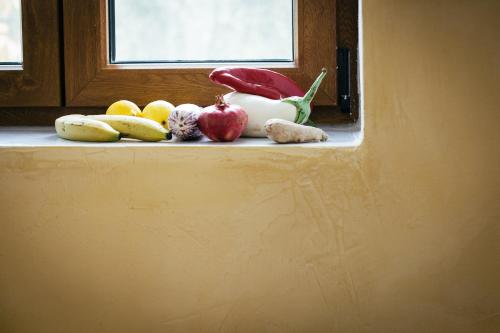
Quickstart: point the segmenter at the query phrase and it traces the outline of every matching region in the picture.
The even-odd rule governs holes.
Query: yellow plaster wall
[[[366,130],[364,144],[356,150],[240,148],[146,148],[115,149],[85,148],[3,149],[0,153],[0,332],[168,332],[221,331],[255,332],[276,331],[329,332],[500,332],[500,41],[500,1],[489,0],[371,0],[364,3],[365,93]]]

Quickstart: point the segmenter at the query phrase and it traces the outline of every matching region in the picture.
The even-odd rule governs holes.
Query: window
[[[154,0],[143,2],[132,0],[109,0],[109,22],[110,62],[115,63],[226,63],[251,62],[279,62],[290,63],[294,61],[294,19],[293,0],[275,0],[259,1],[237,0],[172,0],[168,1]]]
[[[22,62],[22,51],[21,28],[21,19],[20,0],[3,0],[0,4],[0,65],[20,65]]]
[[[356,56],[351,59],[354,116],[341,114],[337,107],[336,47],[349,47],[355,56],[357,44],[357,0],[205,0],[147,0],[2,0],[0,16],[0,65],[0,125],[10,124],[1,119],[15,119],[15,124],[51,124],[56,117],[65,113],[97,113],[117,99],[129,99],[142,106],[153,100],[164,99],[176,104],[191,103],[202,105],[212,104],[214,96],[228,91],[210,82],[207,76],[213,68],[227,64],[267,68],[286,74],[306,90],[324,66],[330,71],[316,97],[313,119],[322,122],[353,122],[356,118]],[[8,38],[9,52],[1,51]]]
[[[59,49],[59,25],[58,0],[1,0],[0,5],[0,106],[61,106],[60,64]]]
[[[116,49],[115,59],[120,57],[119,49],[125,42],[123,37],[120,45],[120,32],[124,13],[134,12],[134,8],[126,9],[128,0],[90,0],[86,1],[72,0],[64,0],[64,11],[66,87],[67,104],[71,106],[100,106],[107,105],[117,99],[130,99],[142,105],[156,99],[168,99],[176,104],[191,103],[202,105],[212,104],[214,95],[225,91],[208,81],[208,74],[216,65],[208,63],[170,66],[160,63],[151,64],[146,61],[135,63],[110,63],[109,42],[110,34],[114,30]],[[289,0],[294,13],[292,21],[296,21],[296,32],[293,35],[295,57],[285,65],[281,62],[262,62],[252,64],[256,66],[271,68],[290,76],[303,86],[308,87],[323,67],[328,67],[329,73],[316,100],[316,104],[336,105],[335,72],[336,64],[335,1],[329,0],[308,1],[304,0]],[[161,9],[151,5],[165,3],[161,1],[142,2],[132,1],[132,6],[148,5],[145,11],[155,20],[157,13],[169,6],[161,5]],[[281,2],[281,0],[245,2],[265,11],[274,1]],[[176,27],[176,33],[182,34],[188,27]],[[110,6],[116,20],[108,20]],[[153,35],[158,29],[153,28],[144,33]],[[141,30],[140,25],[133,21],[128,23]],[[234,0],[223,1],[235,5],[241,2]],[[199,39],[193,42],[197,48],[202,46]],[[184,5],[188,5],[191,1],[178,1]],[[295,24],[283,23],[289,28]],[[178,18],[179,23],[189,20]],[[229,26],[223,29],[234,29]],[[110,23],[115,25],[110,28]],[[193,13],[189,15],[201,15]]]

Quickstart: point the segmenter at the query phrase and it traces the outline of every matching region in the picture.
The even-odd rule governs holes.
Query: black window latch
[[[350,68],[350,50],[347,48],[337,48],[337,71],[338,93],[338,104],[342,113],[351,113],[351,91]]]

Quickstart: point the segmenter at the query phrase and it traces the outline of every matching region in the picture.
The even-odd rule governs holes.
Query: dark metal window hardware
[[[351,94],[350,65],[350,50],[347,48],[337,48],[337,66],[338,88],[338,104],[340,108],[343,113],[351,113]]]

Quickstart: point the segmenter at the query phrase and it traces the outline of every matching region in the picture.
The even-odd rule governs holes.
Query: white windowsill
[[[77,147],[114,147],[118,148],[131,147],[217,147],[225,146],[226,147],[293,147],[316,148],[343,148],[356,147],[360,145],[362,140],[362,132],[357,125],[348,126],[344,125],[321,127],[329,134],[329,140],[325,142],[296,144],[277,144],[266,138],[242,138],[230,143],[220,143],[212,142],[205,138],[198,141],[186,142],[166,141],[153,143],[124,139],[120,141],[111,143],[99,143],[75,142],[62,139],[57,136],[53,127],[0,127],[0,149],[11,148]]]

